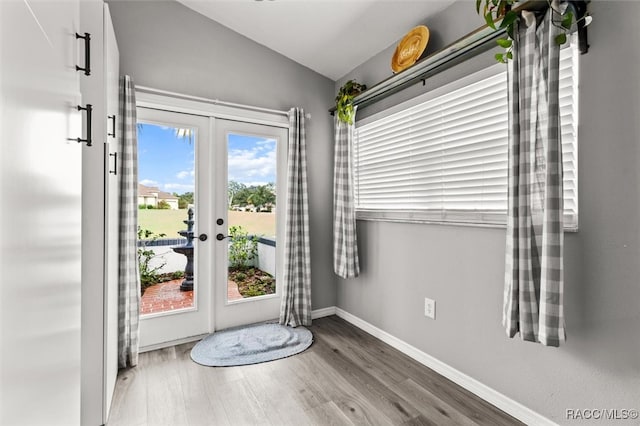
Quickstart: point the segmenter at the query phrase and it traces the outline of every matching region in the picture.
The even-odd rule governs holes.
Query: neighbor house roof
[[[177,200],[178,198],[172,194],[164,191],[160,191],[158,187],[154,187],[146,186],[138,183],[138,196],[156,196],[160,200]]]

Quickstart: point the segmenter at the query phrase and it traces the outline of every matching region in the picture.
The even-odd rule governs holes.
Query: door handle
[[[199,240],[204,242],[204,240],[205,242],[208,238],[207,234],[203,234],[205,233],[201,234],[198,237]]]
[[[117,152],[113,153],[111,153],[108,155],[114,158],[114,169],[113,171],[109,170],[109,173],[112,174],[117,175]]]
[[[84,67],[79,67],[81,66],[76,65],[76,71],[83,71],[86,76],[89,76],[91,72],[90,61],[90,44],[91,38],[90,34],[85,32],[83,36],[77,33],[75,35],[76,39],[83,39],[85,46],[85,62]]]
[[[79,137],[74,139],[75,138],[69,138],[68,140],[75,141],[79,143],[86,143],[87,148],[92,146],[92,104],[87,104],[85,108],[80,105],[77,106],[77,111],[86,111],[86,137],[87,138],[83,139]]]
[[[221,233],[219,233],[216,235],[216,239],[219,241],[221,241],[225,239],[225,238],[229,238],[232,236],[225,236]]]
[[[115,138],[116,136],[116,116],[115,114],[110,116],[109,115],[107,116],[108,120],[112,120],[112,131],[107,133],[107,135],[112,137]]]

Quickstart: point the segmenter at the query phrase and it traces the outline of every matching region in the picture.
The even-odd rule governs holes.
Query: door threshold
[[[143,347],[139,348],[138,353],[142,353],[174,346],[195,341],[200,340],[209,335],[209,333],[202,334],[183,338],[167,342],[164,342]]]

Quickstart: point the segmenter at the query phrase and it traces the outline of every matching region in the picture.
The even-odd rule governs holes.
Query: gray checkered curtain
[[[334,170],[334,198],[333,221],[333,250],[334,272],[342,278],[355,278],[360,274],[357,244],[355,203],[354,196],[353,151],[353,142],[354,126],[341,121],[336,114],[335,121]]]
[[[554,40],[560,29],[550,23],[551,10],[543,17],[537,19],[533,13],[524,12],[514,42],[514,56],[509,66],[509,178],[505,284],[503,322],[508,336],[512,337],[519,333],[523,340],[538,342],[548,346],[557,346],[565,337],[563,306],[563,189],[559,93],[559,47]],[[559,7],[554,0],[553,7]]]
[[[287,209],[285,225],[283,291],[279,323],[295,327],[301,325],[311,325],[311,276],[308,208],[307,179],[305,130],[304,121],[304,110],[297,108],[292,108],[289,112],[289,140],[287,170]]]
[[[137,231],[138,217],[137,194],[138,175],[137,150],[137,130],[136,107],[134,84],[129,76],[123,76],[120,82],[120,106],[119,110],[121,127],[120,136],[119,170],[120,178],[120,210],[119,273],[118,344],[119,366],[123,368],[137,365],[138,360],[139,328],[140,278],[137,257]]]

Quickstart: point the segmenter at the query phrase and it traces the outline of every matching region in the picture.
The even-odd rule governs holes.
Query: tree
[[[232,180],[228,182],[228,207],[230,207],[235,204],[241,204],[234,200],[234,199],[241,191],[246,189],[246,185]]]
[[[180,209],[184,209],[188,207],[189,204],[194,204],[194,196],[193,192],[187,192],[181,195],[178,194],[174,192],[173,195],[177,197],[178,197],[178,206]]]
[[[174,134],[176,138],[181,139],[185,139],[190,144],[192,144],[194,139],[194,129],[190,128],[175,128],[174,130]]]
[[[276,200],[276,196],[272,189],[271,189],[269,185],[260,185],[262,186],[252,187],[252,191],[247,200],[250,204],[252,204],[259,210],[264,206],[268,204],[273,204]]]

